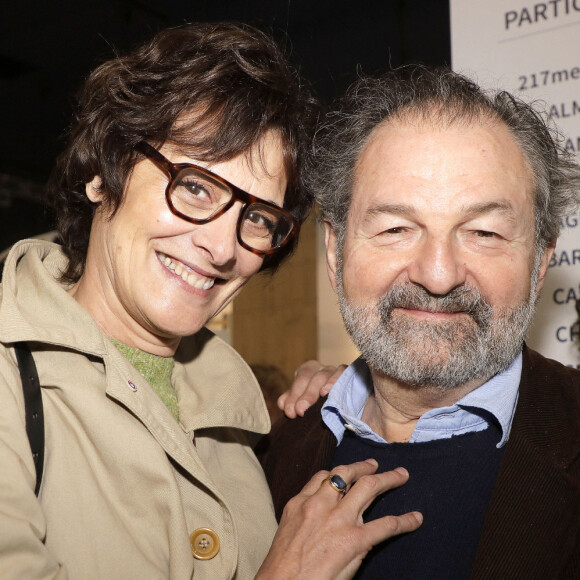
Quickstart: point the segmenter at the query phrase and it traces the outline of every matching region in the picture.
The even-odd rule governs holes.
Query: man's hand
[[[333,366],[325,366],[315,360],[309,360],[296,369],[295,378],[290,390],[282,394],[278,399],[278,407],[290,418],[294,418],[297,416],[303,416],[306,410],[316,402],[319,398],[327,395],[332,386],[344,371],[347,365]]]
[[[344,496],[327,481],[329,473],[325,471],[318,472],[297,496],[290,500],[286,506],[276,535],[269,553],[255,580],[297,580],[301,579],[308,580],[347,580],[354,575],[365,557],[373,546],[395,535],[416,530],[422,524],[422,515],[416,511],[398,516],[386,516],[364,524],[362,515],[374,499],[382,493],[405,483],[409,476],[406,470],[399,468],[393,471],[375,474],[377,463],[373,459],[335,468],[332,473],[340,476],[348,485],[347,492]]]

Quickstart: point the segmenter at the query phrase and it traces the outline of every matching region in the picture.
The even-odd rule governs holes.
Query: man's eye
[[[475,231],[475,236],[486,238],[490,238],[497,237],[497,235],[495,232],[483,230],[479,230]]]

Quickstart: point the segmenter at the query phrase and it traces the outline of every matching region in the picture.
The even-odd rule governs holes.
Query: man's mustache
[[[483,326],[489,323],[493,315],[493,309],[478,289],[470,286],[461,286],[453,289],[445,295],[433,295],[422,286],[410,283],[404,283],[393,286],[381,299],[378,306],[383,322],[389,322],[393,309],[398,308],[417,310],[434,313],[457,313],[462,312],[471,316],[479,326]]]

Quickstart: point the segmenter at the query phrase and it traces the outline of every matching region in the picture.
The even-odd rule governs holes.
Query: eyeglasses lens
[[[183,215],[196,220],[208,220],[220,212],[232,198],[233,192],[229,187],[206,174],[193,168],[189,168],[180,172],[172,184],[170,191],[171,202],[175,210]],[[292,230],[293,224],[284,213],[276,211],[273,207],[258,203],[254,203],[246,206],[240,219],[239,232],[241,238],[245,244],[254,249],[261,251],[267,251],[280,245],[286,240]]]

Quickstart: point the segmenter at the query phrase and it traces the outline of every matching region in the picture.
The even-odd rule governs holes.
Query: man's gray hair
[[[536,247],[541,251],[558,238],[561,219],[578,207],[580,186],[580,167],[562,146],[562,137],[535,108],[505,91],[487,92],[469,79],[446,68],[428,68],[421,66],[411,66],[391,71],[380,77],[362,77],[352,85],[336,109],[328,113],[316,135],[309,174],[312,188],[321,207],[322,218],[329,221],[338,236],[340,244],[344,234],[357,163],[374,130],[382,123],[392,119],[403,120],[412,119],[446,125],[458,122],[468,124],[485,119],[504,121],[528,162],[534,181]]]

